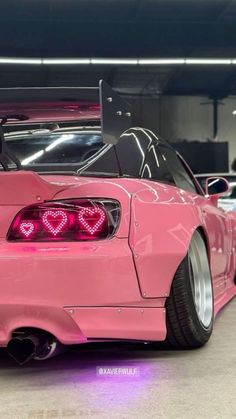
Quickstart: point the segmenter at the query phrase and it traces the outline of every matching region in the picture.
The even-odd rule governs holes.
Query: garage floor
[[[34,418],[113,418],[188,418],[236,418],[236,298],[218,316],[213,337],[205,348],[190,352],[178,351],[155,351],[148,345],[132,344],[96,344],[96,351],[84,346],[43,363],[32,363],[23,368],[18,367],[9,359],[4,351],[0,351],[0,418]],[[99,376],[96,367],[133,367],[134,376]]]

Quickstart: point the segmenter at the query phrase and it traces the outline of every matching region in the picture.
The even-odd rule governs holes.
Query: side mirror
[[[205,188],[206,194],[217,200],[220,196],[223,196],[229,192],[230,188],[230,186],[228,182],[225,178],[221,177],[210,177],[206,179],[206,184]]]

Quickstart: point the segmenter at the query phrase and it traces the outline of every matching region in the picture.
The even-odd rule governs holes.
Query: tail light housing
[[[17,215],[13,221],[7,235],[8,241],[63,241],[75,241],[98,240],[106,239],[111,237],[116,233],[120,218],[120,206],[117,201],[105,199],[77,199],[70,200],[47,202],[42,204],[29,206],[21,210]]]

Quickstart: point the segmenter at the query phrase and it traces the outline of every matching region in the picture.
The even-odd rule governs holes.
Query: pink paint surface
[[[194,230],[200,227],[206,235],[214,292],[215,314],[236,294],[234,281],[236,262],[236,218],[218,209],[205,197],[188,193],[177,188],[146,180],[82,178],[71,176],[40,176],[35,173],[21,171],[17,172],[1,173],[0,194],[0,260],[1,282],[0,307],[0,346],[6,346],[14,330],[23,327],[37,327],[52,333],[63,343],[69,344],[85,342],[90,339],[119,339],[164,340],[166,335],[165,308],[165,301],[169,294],[174,275],[180,263],[187,253]],[[104,240],[73,242],[7,242],[6,237],[13,220],[19,211],[26,206],[52,200],[91,198],[99,197],[117,200],[121,207],[121,216],[119,226],[114,237]],[[51,229],[50,217],[55,218],[59,215],[54,213],[45,215],[44,224]],[[26,235],[31,233],[32,227],[26,221],[22,228]],[[80,220],[85,226],[90,212],[84,211]],[[58,227],[53,227],[54,233]]]

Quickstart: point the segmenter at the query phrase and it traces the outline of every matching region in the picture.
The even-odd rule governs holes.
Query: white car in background
[[[217,176],[225,178],[229,183],[231,188],[227,195],[221,197],[218,201],[218,206],[228,212],[231,211],[235,211],[236,213],[236,173],[231,172],[233,173],[224,173],[204,174],[200,174],[196,175],[196,177],[198,181],[204,190],[205,190],[205,186],[206,180],[208,177],[212,176],[216,177]]]

